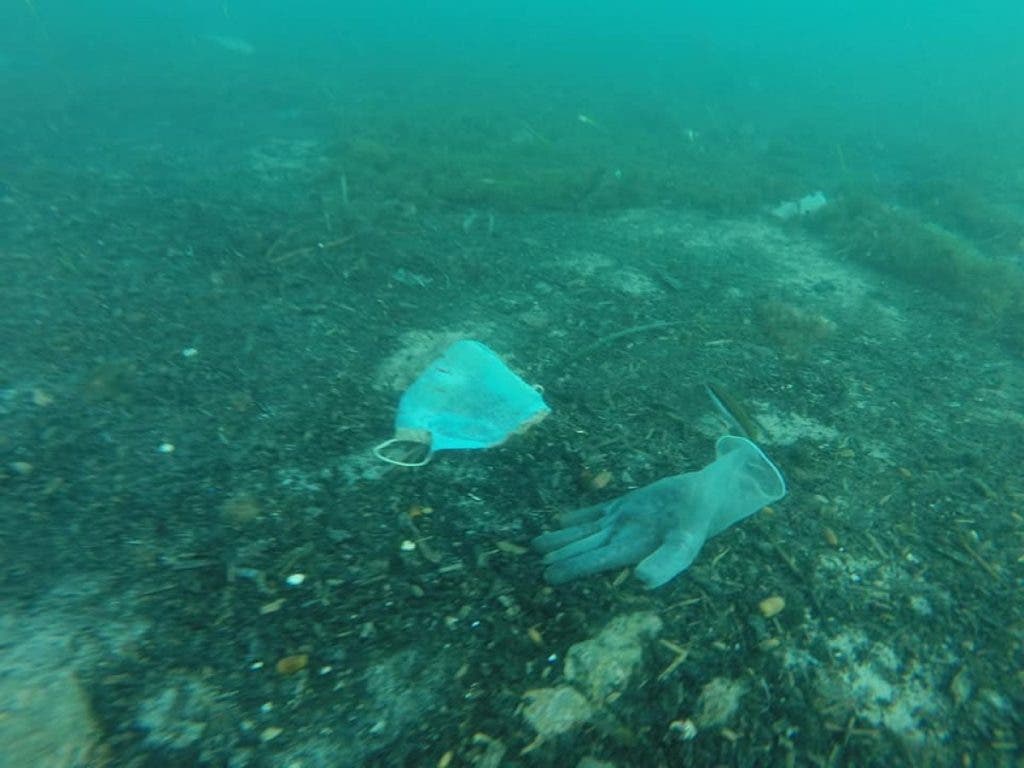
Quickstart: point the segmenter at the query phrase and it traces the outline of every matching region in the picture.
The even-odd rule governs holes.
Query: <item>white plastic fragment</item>
[[[698,730],[692,719],[687,718],[683,719],[678,719],[670,723],[669,728],[670,732],[676,734],[681,740],[686,741],[694,739],[698,734]]]
[[[826,206],[828,201],[822,191],[816,191],[797,200],[783,202],[771,210],[772,215],[783,220],[815,213]]]

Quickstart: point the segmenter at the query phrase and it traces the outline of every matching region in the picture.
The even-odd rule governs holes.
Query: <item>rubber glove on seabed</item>
[[[785,495],[786,487],[781,473],[757,446],[746,438],[729,435],[719,438],[716,444],[716,459],[701,470],[668,477],[608,502],[569,513],[561,517],[564,528],[540,535],[532,541],[535,549],[544,554],[545,576],[549,583],[559,584],[596,573],[638,563],[635,574],[649,589],[661,586],[689,567],[707,539]]]

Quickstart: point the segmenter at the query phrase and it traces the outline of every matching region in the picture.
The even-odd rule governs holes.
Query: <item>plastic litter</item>
[[[817,191],[796,200],[782,202],[770,211],[776,217],[784,220],[816,213],[827,205],[828,201],[823,192]]]
[[[375,447],[372,452],[381,460],[401,466],[422,466],[429,462],[434,452],[444,450],[489,448],[505,442],[511,435],[523,432],[547,416],[551,411],[539,393],[511,371],[493,351],[476,340],[461,340],[454,343],[418,377],[402,396],[396,417],[394,436]],[[419,460],[408,460],[409,449],[425,448],[425,454]],[[406,451],[399,457],[396,446],[406,445]]]
[[[716,442],[716,459],[701,470],[664,478],[611,501],[570,513],[562,517],[563,529],[546,533],[532,540],[534,548],[545,555],[546,579],[554,585],[607,570],[638,563],[635,574],[649,588],[661,586],[689,567],[707,539],[786,495],[785,482],[779,470],[755,444],[746,438],[726,435]]]

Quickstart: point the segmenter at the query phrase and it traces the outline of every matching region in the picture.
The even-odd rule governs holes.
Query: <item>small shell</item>
[[[785,601],[783,597],[776,595],[764,599],[758,603],[758,607],[762,615],[766,618],[771,618],[777,615],[783,611],[785,607]]]

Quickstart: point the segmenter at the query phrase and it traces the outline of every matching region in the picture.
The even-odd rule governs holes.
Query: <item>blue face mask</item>
[[[395,436],[372,449],[379,459],[402,466],[421,466],[429,462],[434,452],[441,450],[486,448],[501,444],[512,434],[524,431],[551,412],[540,394],[510,370],[492,350],[476,340],[460,340],[451,345],[440,358],[434,361],[405,392],[400,401],[395,423]],[[426,450],[420,460],[408,460],[409,449]],[[399,446],[405,446],[406,452],[398,458]]]

